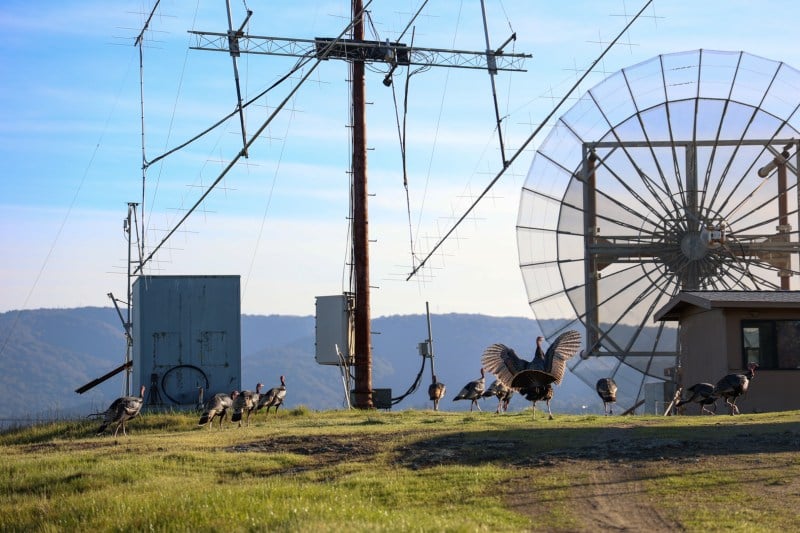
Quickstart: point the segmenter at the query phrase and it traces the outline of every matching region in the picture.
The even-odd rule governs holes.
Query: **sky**
[[[188,31],[224,32],[229,28],[224,1],[161,0],[145,33],[143,27],[156,1],[8,1],[0,4],[0,169],[0,311],[112,305],[108,294],[126,300],[129,250],[135,260],[137,241],[144,243],[147,275],[240,275],[244,314],[314,315],[316,297],[349,291],[349,125],[348,64],[336,59],[311,63],[272,90],[264,92],[293,69],[299,58],[245,53],[237,61],[240,88],[246,107],[245,126],[250,155],[230,166],[243,146],[238,114],[187,147],[154,161],[235,111],[237,98],[232,58],[226,53],[191,49],[197,41]],[[531,54],[522,72],[498,72],[493,88],[486,71],[436,66],[426,69],[396,69],[392,88],[382,84],[388,65],[371,63],[366,73],[371,304],[373,316],[425,313],[470,313],[533,318],[519,268],[515,229],[521,189],[533,159],[552,122],[567,111],[576,98],[613,73],[661,54],[700,49],[744,51],[800,68],[794,4],[787,1],[655,0],[542,127],[550,113],[646,1],[619,0],[555,1],[485,1],[491,48],[517,34],[505,51]],[[367,39],[401,41],[414,47],[479,52],[487,49],[479,1],[372,1]],[[349,1],[231,2],[233,27],[242,25],[246,7],[254,11],[244,28],[248,35],[301,39],[338,36],[348,24]],[[144,232],[131,248],[123,225],[131,202],[137,204],[134,224]],[[514,160],[490,188],[503,167],[493,99],[497,101],[506,160]],[[403,153],[399,140],[402,130],[407,138]],[[422,14],[411,23],[412,15],[424,4]],[[460,217],[464,220],[442,241]],[[141,33],[144,46],[134,45]]]

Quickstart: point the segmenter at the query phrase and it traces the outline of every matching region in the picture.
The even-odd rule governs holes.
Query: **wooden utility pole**
[[[365,78],[365,63],[361,58],[351,62],[351,90],[353,123],[352,128],[353,151],[351,163],[352,169],[353,251],[355,286],[354,332],[355,388],[354,393],[355,407],[369,409],[373,407],[372,396],[372,371],[370,293],[369,266],[367,167],[366,143]],[[352,0],[353,40],[359,42],[364,40],[363,0]]]

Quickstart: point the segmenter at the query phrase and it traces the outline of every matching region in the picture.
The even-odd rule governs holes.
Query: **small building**
[[[730,373],[744,372],[748,363],[755,362],[759,365],[747,395],[738,399],[737,404],[742,412],[758,412],[792,410],[800,409],[800,291],[681,291],[654,315],[654,321],[679,321],[680,368],[676,375],[678,385],[684,388],[700,382],[716,383],[722,377]],[[720,412],[724,412],[720,401]]]
[[[133,285],[133,372],[132,381],[135,391],[142,385],[146,385],[145,405],[153,407],[194,407],[199,401],[199,388],[203,388],[206,400],[216,393],[239,389],[241,382],[241,337],[240,276],[210,275],[191,276],[168,275],[164,276],[140,276]]]

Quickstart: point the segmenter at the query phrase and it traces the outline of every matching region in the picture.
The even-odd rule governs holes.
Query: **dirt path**
[[[800,493],[791,471],[797,460],[790,455],[800,449],[800,434],[788,426],[786,430],[760,433],[738,430],[734,436],[714,438],[714,431],[705,434],[705,438],[689,442],[676,438],[623,438],[616,427],[597,433],[593,446],[575,449],[553,450],[523,464],[535,468],[523,470],[506,493],[509,506],[521,514],[531,517],[535,530],[549,531],[592,532],[605,530],[643,532],[673,532],[686,530],[679,517],[666,512],[667,507],[655,500],[648,488],[649,483],[664,470],[663,465],[684,468],[688,473],[698,469],[718,471],[748,470],[752,475],[739,482],[740,494],[762,494],[760,513],[769,513],[769,508],[778,508],[789,501],[796,501]],[[785,478],[777,474],[783,461],[788,468]],[[771,453],[776,462],[767,462],[758,455]],[[554,517],[555,526],[542,522],[549,516]],[[536,491],[544,485],[549,489]]]
[[[557,465],[542,467],[537,476],[554,477],[563,481],[563,490],[548,494],[533,494],[529,491],[510,490],[508,496],[509,506],[519,513],[529,516],[535,525],[541,516],[552,513],[558,515],[559,509],[567,510],[574,525],[568,531],[624,531],[671,532],[684,530],[679,523],[664,515],[653,505],[645,489],[647,467],[641,463],[620,463],[604,461],[561,460]],[[536,478],[516,479],[515,487],[536,486]],[[545,524],[540,524],[542,530],[554,530]]]

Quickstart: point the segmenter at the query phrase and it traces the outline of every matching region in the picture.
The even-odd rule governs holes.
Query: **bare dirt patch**
[[[24,452],[29,453],[48,452],[69,452],[96,449],[106,447],[114,446],[120,443],[117,439],[106,440],[88,441],[83,441],[45,442],[28,445],[23,448]]]
[[[352,436],[320,435],[322,436],[304,437],[290,436],[269,438],[265,440],[239,444],[226,449],[231,452],[265,452],[272,453],[279,452],[313,456],[323,463],[340,462],[371,456],[379,451],[378,439],[364,439],[354,440]]]
[[[525,443],[521,440],[502,438],[467,438],[462,434],[452,434],[431,439],[421,440],[409,445],[398,447],[395,460],[397,464],[415,470],[441,465],[457,464],[474,465],[490,462],[509,462],[513,463],[521,459],[520,450],[525,449]]]
[[[309,457],[312,461],[308,465],[293,467],[277,473],[283,475],[311,471],[343,463],[364,461],[370,460],[381,451],[385,451],[385,443],[374,436],[366,436],[357,440],[350,436],[322,435],[316,435],[312,437],[284,436],[239,444],[225,449],[229,452],[240,453],[249,452],[272,453],[291,453]]]

